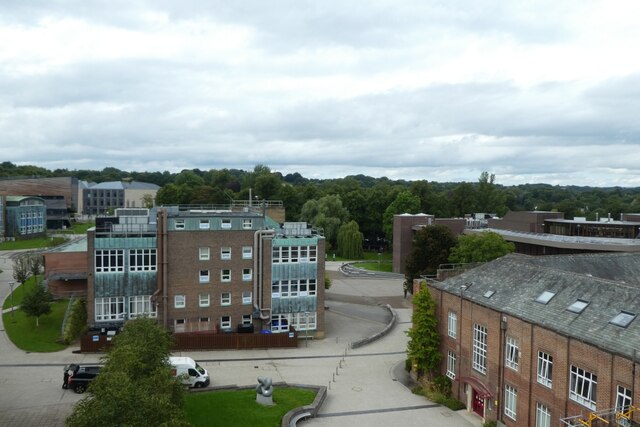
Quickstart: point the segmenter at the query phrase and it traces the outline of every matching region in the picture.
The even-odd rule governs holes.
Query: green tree
[[[423,228],[416,233],[412,244],[412,248],[406,260],[405,273],[405,283],[411,292],[413,280],[425,275],[435,275],[439,266],[448,262],[449,255],[452,248],[457,245],[457,239],[449,229],[442,225],[431,225]]]
[[[495,175],[485,171],[479,176],[478,190],[476,194],[477,208],[480,212],[489,213],[496,213],[501,217],[506,211],[506,195],[501,192],[497,187],[495,183]]]
[[[13,278],[21,284],[24,284],[28,278],[30,273],[30,265],[29,258],[27,254],[23,254],[14,259],[13,264]]]
[[[405,213],[409,213],[413,214],[418,212],[420,208],[420,198],[409,191],[406,190],[399,193],[394,200],[385,210],[383,216],[383,229],[387,238],[391,241],[393,233],[393,219],[394,215]]]
[[[344,258],[355,260],[362,259],[363,257],[363,235],[359,230],[358,224],[354,221],[350,221],[339,228],[337,239],[337,246],[340,254]]]
[[[325,238],[332,246],[336,246],[336,241],[338,230],[341,224],[349,219],[349,212],[344,208],[340,197],[336,195],[328,195],[316,200],[308,200],[302,207],[300,215],[300,219],[310,223],[317,227],[323,228]]]
[[[456,263],[488,262],[512,252],[516,249],[513,243],[505,241],[498,233],[492,232],[483,232],[481,233],[475,233],[467,235],[460,235],[458,238],[458,245],[452,248],[449,258],[449,262]]]
[[[454,188],[450,201],[453,211],[453,215],[456,217],[462,217],[466,214],[470,214],[476,212],[476,201],[475,203],[476,195],[475,190],[472,184],[464,182],[462,182]]]
[[[409,358],[417,369],[418,375],[424,373],[428,373],[428,379],[432,380],[439,367],[442,357],[439,350],[440,340],[436,311],[436,305],[431,295],[424,282],[422,282],[419,291],[413,298],[414,309],[412,316],[412,326],[407,332],[409,339],[407,349],[407,353]]]
[[[27,261],[30,275],[35,278],[36,282],[38,282],[38,278],[41,272],[43,265],[43,257],[41,253],[35,252],[28,252],[25,256],[27,257]]]
[[[168,358],[170,353],[171,339],[168,331],[149,318],[139,318],[127,322],[122,333],[115,336],[111,350],[104,358],[104,367],[88,389],[89,395],[76,404],[74,411],[67,420],[67,425],[74,427],[79,426],[158,426],[162,425],[177,426],[188,426],[184,412],[184,388],[178,379],[171,376]]]
[[[37,284],[29,290],[24,296],[20,307],[28,316],[36,318],[36,326],[39,326],[39,317],[43,315],[51,313],[51,302],[53,301],[53,297],[49,291],[42,285]]]
[[[153,195],[149,194],[144,194],[142,197],[142,201],[143,207],[149,209],[153,207],[154,205],[154,200]]]

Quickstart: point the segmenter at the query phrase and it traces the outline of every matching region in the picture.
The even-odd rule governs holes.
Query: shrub
[[[441,393],[447,397],[451,396],[452,386],[451,379],[443,375],[439,375],[433,380],[432,386],[435,390]]]
[[[497,422],[495,421],[486,421],[483,423],[483,427],[495,427],[497,426]]]
[[[407,358],[405,361],[405,369],[407,372],[411,372],[412,367],[412,363],[411,359]]]
[[[331,279],[329,277],[325,276],[324,283],[325,281],[325,289],[329,289],[330,288],[332,283],[331,284]]]
[[[72,342],[83,332],[86,327],[87,320],[86,309],[86,303],[83,298],[79,298],[72,304],[71,311],[67,320],[63,333],[63,341],[67,344]]]

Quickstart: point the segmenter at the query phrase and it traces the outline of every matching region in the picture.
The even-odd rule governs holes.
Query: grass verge
[[[43,237],[45,238],[29,239],[20,240],[12,241],[7,241],[0,243],[0,250],[16,250],[33,249],[51,247],[57,246],[68,241],[68,239],[60,237]]]
[[[64,230],[60,230],[55,233],[64,234],[86,234],[87,230],[90,228],[95,226],[95,223],[91,222],[85,223],[80,223],[76,222],[78,223],[74,223],[71,227]]]
[[[68,303],[68,299],[54,301],[51,306],[52,312],[39,318],[39,326],[36,326],[36,319],[32,317],[28,317],[22,310],[16,309],[13,313],[3,313],[3,321],[6,333],[12,342],[20,349],[29,352],[53,352],[65,349],[67,346],[58,342],[61,335],[61,326]]]
[[[283,416],[291,409],[312,403],[316,393],[311,390],[296,388],[275,386],[273,396],[274,406],[264,406],[256,402],[256,391],[252,389],[191,393],[186,396],[185,408],[187,413],[188,420],[193,426],[224,427],[280,427]]]
[[[392,264],[387,262],[380,262],[382,263],[374,262],[360,262],[355,265],[356,267],[372,271],[388,272],[392,272]]]

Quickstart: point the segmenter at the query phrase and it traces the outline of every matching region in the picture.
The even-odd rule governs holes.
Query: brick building
[[[265,215],[262,207],[212,207],[172,206],[154,209],[150,215],[131,209],[120,210],[117,217],[100,219],[88,235],[89,272],[88,277],[88,318],[92,328],[116,328],[127,319],[143,314],[158,318],[159,323],[176,332],[209,331],[252,331],[287,332],[291,326],[319,337],[324,336],[324,238],[304,223],[277,223]]]
[[[538,257],[512,254],[442,281],[429,281],[428,288],[437,304],[437,312],[442,339],[441,348],[443,357],[442,372],[453,380],[453,394],[473,412],[485,420],[497,420],[508,426],[536,426],[581,425],[577,418],[587,419],[590,413],[598,412],[610,420],[615,420],[615,408],[625,408],[640,401],[640,374],[637,370],[637,351],[640,347],[640,324],[637,318],[640,308],[640,254],[609,254],[605,253]]]

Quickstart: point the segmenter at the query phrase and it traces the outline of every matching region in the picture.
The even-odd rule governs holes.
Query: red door
[[[484,418],[484,399],[479,395],[475,389],[473,389],[473,411],[480,416]]]

